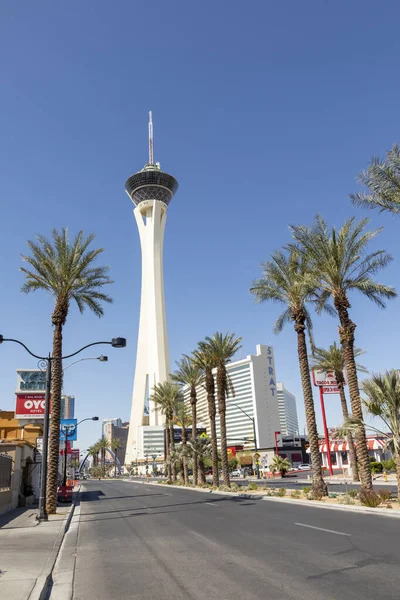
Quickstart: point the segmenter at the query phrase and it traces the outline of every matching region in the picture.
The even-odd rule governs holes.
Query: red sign
[[[68,440],[67,445],[67,455],[71,455],[72,453],[71,444]],[[63,448],[60,451],[60,455],[63,456],[64,456],[64,452],[65,444],[63,444]]]
[[[79,460],[79,458],[80,450],[76,448],[72,448],[74,449],[71,449],[71,458],[74,460]]]
[[[35,394],[16,394],[16,403],[15,418],[19,419],[40,418],[44,416],[45,400],[45,394]]]

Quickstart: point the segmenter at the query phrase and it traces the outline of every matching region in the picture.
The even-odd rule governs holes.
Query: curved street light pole
[[[62,484],[65,488],[67,479],[67,463],[68,441],[68,437],[72,436],[74,432],[78,425],[82,423],[82,422],[90,420],[94,421],[98,421],[99,419],[96,415],[95,417],[87,418],[83,419],[77,423],[77,425],[66,425],[63,433],[65,437],[64,454],[63,477],[63,482]],[[70,435],[70,431],[72,432]]]
[[[251,416],[247,414],[247,412],[243,410],[240,406],[234,403],[229,403],[237,407],[240,411],[246,415],[246,417],[252,421],[253,428],[254,440],[255,453],[258,453],[257,440],[256,432],[255,419],[254,417],[249,417]],[[257,479],[261,479],[260,478],[259,460],[257,459],[256,459],[256,471]]]
[[[45,398],[44,421],[43,441],[42,464],[40,483],[40,488],[39,505],[37,517],[38,522],[48,520],[48,516],[46,510],[46,493],[47,471],[48,441],[51,385],[52,375],[52,362],[54,359],[49,352],[48,357],[39,356],[34,353],[22,342],[18,340],[10,338],[5,338],[0,333],[0,345],[4,342],[13,342],[23,347],[30,355],[39,360],[39,367],[46,365],[46,379]],[[126,347],[126,338],[117,337],[109,341],[95,342],[86,345],[75,352],[61,358],[61,360],[72,358],[87,348],[98,345],[110,345],[116,348],[121,348]]]

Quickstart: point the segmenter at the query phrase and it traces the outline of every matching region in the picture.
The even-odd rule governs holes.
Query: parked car
[[[205,475],[212,475],[212,467],[208,467],[206,468],[205,469]]]
[[[297,466],[298,471],[299,470],[311,470],[311,465],[306,463],[304,463]]]
[[[231,477],[241,477],[242,473],[240,469],[234,469],[230,474]]]

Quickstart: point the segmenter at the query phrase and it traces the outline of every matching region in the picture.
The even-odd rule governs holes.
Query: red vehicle
[[[73,487],[72,485],[68,485],[66,486],[62,486],[58,487],[57,494],[58,501],[63,502],[67,502],[72,501]]]

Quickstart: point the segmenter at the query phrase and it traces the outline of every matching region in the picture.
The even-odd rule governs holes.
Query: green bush
[[[233,488],[226,485],[222,484],[218,488],[217,487],[218,491],[227,492],[231,492]]]
[[[240,485],[239,487],[236,483],[231,483],[231,491],[236,492],[240,489]]]
[[[339,502],[340,504],[349,505],[353,505],[355,504],[355,500],[348,494],[344,494],[340,499]]]
[[[383,469],[383,464],[379,462],[375,461],[374,461],[370,463],[370,465],[372,473],[382,473]]]
[[[329,498],[333,499],[337,498],[337,494],[335,493],[329,493],[328,496]]]
[[[276,494],[278,497],[282,497],[286,496],[287,492],[286,488],[284,488],[282,487],[277,490]]]
[[[291,497],[298,499],[301,497],[301,491],[298,489],[291,491]]]
[[[254,491],[259,489],[259,487],[256,483],[252,482],[248,485],[248,489],[251,490],[253,490]]]
[[[376,492],[368,490],[361,490],[359,494],[359,498],[362,505],[369,507],[373,507],[373,508],[377,507],[381,503],[381,499]]]
[[[382,502],[387,502],[391,500],[392,494],[390,490],[384,489],[379,489],[377,493]]]
[[[358,496],[358,490],[352,489],[353,490],[349,490],[347,495],[351,497],[352,498],[357,498]]]
[[[392,459],[382,461],[383,469],[386,471],[395,471],[396,469],[394,458],[390,458]]]
[[[311,487],[309,486],[304,486],[303,488],[302,486],[302,491],[305,495],[311,492]]]

